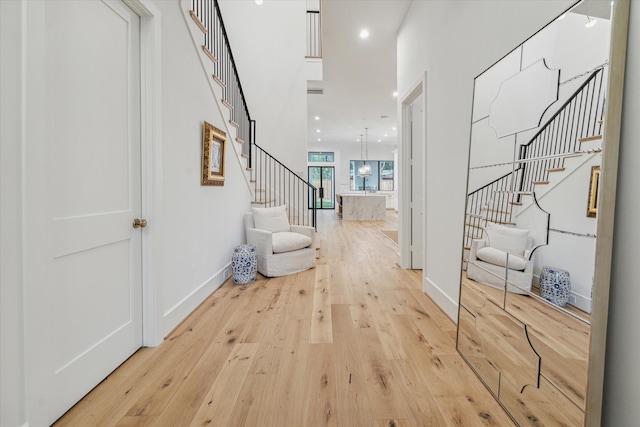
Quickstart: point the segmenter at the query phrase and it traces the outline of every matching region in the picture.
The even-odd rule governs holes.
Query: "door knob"
[[[144,219],[139,219],[137,218],[133,220],[133,228],[145,228],[147,225],[147,221]]]

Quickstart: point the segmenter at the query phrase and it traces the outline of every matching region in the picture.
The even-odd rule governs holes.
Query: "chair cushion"
[[[267,208],[252,208],[254,218],[255,228],[268,231],[275,233],[280,232],[290,232],[290,227],[286,211],[286,205]]]
[[[512,254],[523,255],[526,248],[529,231],[524,229],[519,229],[496,224],[489,223],[485,228],[486,233],[489,241],[488,246]]]
[[[498,266],[506,267],[507,253],[493,247],[484,247],[477,250],[476,257],[481,260]],[[508,269],[523,271],[526,267],[526,261],[521,257],[511,254],[509,256]]]
[[[272,245],[274,253],[283,253],[297,250],[305,248],[312,244],[312,239],[305,235],[293,232],[287,232],[277,232],[272,234]]]

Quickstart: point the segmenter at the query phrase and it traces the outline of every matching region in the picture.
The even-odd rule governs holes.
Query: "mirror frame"
[[[617,176],[625,69],[630,0],[614,0],[612,7],[607,100],[605,115],[605,124],[603,136],[605,142],[602,153],[596,223],[597,235],[595,254],[591,312],[591,330],[588,350],[587,385],[584,425],[592,427],[601,426],[607,324],[609,304],[609,297]],[[462,276],[464,269],[464,230],[461,254],[460,280],[456,342],[456,348],[465,361],[484,383],[479,374],[459,349],[460,329],[460,312],[464,309],[461,303],[462,297]],[[467,196],[469,183],[467,178],[467,190],[465,196],[465,213],[467,210]],[[564,12],[567,12],[581,2],[577,1]],[[470,127],[469,154],[471,154],[471,129]],[[495,397],[508,414],[509,413],[503,403]],[[516,48],[537,34],[540,30],[528,39],[519,44]],[[480,76],[499,61],[478,75]]]

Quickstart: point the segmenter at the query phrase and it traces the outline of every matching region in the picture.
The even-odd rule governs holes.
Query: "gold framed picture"
[[[599,183],[600,165],[596,166],[592,166],[591,170],[588,200],[587,217],[596,217],[597,213],[597,205],[598,197]]]
[[[202,154],[202,162],[201,185],[205,185],[220,186],[224,185],[225,175],[225,155],[226,133],[205,121],[203,125]]]

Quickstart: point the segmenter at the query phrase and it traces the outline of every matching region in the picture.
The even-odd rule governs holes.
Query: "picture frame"
[[[592,166],[591,170],[590,179],[588,198],[587,217],[591,217],[595,218],[597,214],[597,204],[598,198],[599,184],[600,166],[598,165],[596,166]]]
[[[225,177],[225,162],[226,140],[226,133],[205,121],[203,125],[202,150],[202,162],[201,185],[216,186],[220,186],[224,185]]]

